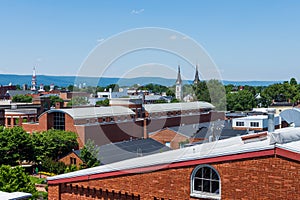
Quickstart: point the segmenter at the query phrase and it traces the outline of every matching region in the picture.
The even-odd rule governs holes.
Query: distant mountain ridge
[[[53,83],[55,85],[65,87],[69,85],[73,85],[75,82],[77,85],[85,83],[88,86],[106,86],[110,84],[114,84],[116,83],[122,86],[131,86],[135,84],[143,85],[151,83],[158,84],[166,86],[171,86],[175,84],[176,79],[170,79],[158,77],[147,77],[125,78],[117,78],[103,77],[101,78],[91,77],[64,76],[40,75],[37,75],[37,81],[38,85],[40,84],[49,85]],[[31,85],[31,81],[32,75],[24,75],[4,74],[0,74],[0,84],[3,85],[13,84],[14,85],[21,85],[26,84],[29,86]],[[231,81],[223,80],[223,84],[226,85],[230,84],[237,85],[262,86],[267,86],[276,83],[281,83],[284,81]],[[193,80],[183,80],[183,84],[191,84]]]

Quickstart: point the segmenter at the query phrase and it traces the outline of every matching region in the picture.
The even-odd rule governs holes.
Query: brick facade
[[[80,165],[84,163],[83,162],[80,157],[76,156],[78,155],[73,152],[64,157],[60,159],[59,160],[59,161],[64,163],[66,165],[76,165],[79,170]]]
[[[191,115],[175,116],[171,116],[167,118],[159,117],[161,118],[146,118],[145,121],[132,119],[130,115],[122,115],[115,117],[106,117],[104,122],[104,118],[78,119],[74,120],[71,116],[65,113],[65,130],[75,132],[78,136],[79,147],[82,148],[88,138],[95,141],[95,144],[100,145],[109,144],[107,143],[115,142],[137,138],[148,137],[147,134],[167,127],[178,126],[184,124],[190,124],[204,122],[214,121],[218,119],[224,120],[224,112],[220,112],[210,111],[212,112]],[[23,129],[28,132],[36,132],[45,131],[54,127],[54,112],[46,112],[39,116],[39,123],[26,123],[22,125]],[[181,142],[183,138],[179,137],[174,143],[174,148],[178,148],[178,142]]]
[[[86,200],[95,199],[144,199],[142,200],[167,199],[178,200],[199,199],[190,197],[190,189],[191,173],[198,164],[192,161],[193,165],[183,167],[164,169],[138,174],[127,174],[119,176],[84,181],[78,182],[74,181],[70,183],[49,184],[48,193],[49,200],[74,199]],[[300,176],[300,165],[299,161],[294,161],[275,155],[256,158],[251,158],[232,161],[215,162],[210,164],[219,172],[221,180],[221,199],[300,199],[300,185],[298,181]]]

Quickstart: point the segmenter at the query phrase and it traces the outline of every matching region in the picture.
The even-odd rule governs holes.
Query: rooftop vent
[[[273,131],[274,133],[275,128],[274,113],[275,115],[276,109],[272,108],[268,108],[267,110],[268,114],[268,132],[272,133]]]
[[[280,129],[280,131],[273,133],[272,133],[270,141],[270,144],[282,144],[300,140],[300,128],[286,128],[284,129]]]

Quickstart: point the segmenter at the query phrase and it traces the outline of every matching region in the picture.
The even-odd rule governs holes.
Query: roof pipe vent
[[[273,133],[275,130],[275,122],[274,117],[276,110],[275,108],[269,108],[267,109],[268,115],[268,131],[269,133]]]

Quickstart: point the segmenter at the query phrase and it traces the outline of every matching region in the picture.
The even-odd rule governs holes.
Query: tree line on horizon
[[[248,111],[256,107],[267,107],[271,105],[273,101],[278,102],[288,102],[294,104],[298,104],[300,97],[300,87],[295,78],[291,78],[290,81],[285,81],[282,83],[277,83],[266,86],[251,86],[247,85],[243,86],[238,86],[230,84],[228,85],[223,85],[221,81],[217,80],[200,81],[197,85],[187,84],[183,85],[183,92],[184,96],[188,95],[192,96],[194,101],[204,101],[212,103],[216,108],[217,110],[228,111]],[[131,86],[139,90],[148,90],[155,94],[160,94],[164,93],[168,96],[174,97],[172,102],[180,102],[175,99],[175,85],[169,87],[157,84],[152,83],[140,86],[136,84]],[[120,86],[117,84],[110,84],[105,87],[97,86],[98,87],[87,86],[84,88],[80,88],[70,85],[64,89],[71,91],[77,91],[90,93],[96,95],[97,92],[109,91],[110,88],[113,91],[119,91]],[[88,103],[88,100],[74,98],[71,102],[69,106],[74,106]],[[22,97],[19,95],[13,99],[13,101],[20,102],[30,102],[29,98]],[[105,100],[97,102],[96,106],[109,106],[109,101]],[[63,100],[56,97],[54,97],[51,102],[61,101]],[[167,102],[158,102],[162,104]]]

